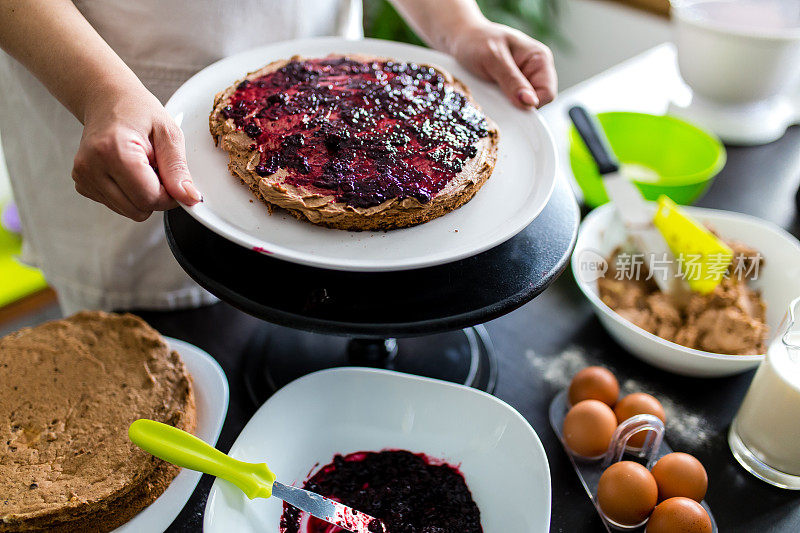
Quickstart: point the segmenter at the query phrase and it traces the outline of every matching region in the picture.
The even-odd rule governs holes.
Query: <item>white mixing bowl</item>
[[[747,103],[765,100],[783,92],[795,90],[800,93],[800,3],[796,0],[673,0],[672,5],[675,24],[675,40],[678,52],[678,64],[681,75],[696,95],[718,103]]]
[[[734,355],[718,354],[687,348],[654,335],[628,321],[612,310],[600,299],[596,281],[586,274],[586,266],[594,264],[590,259],[607,258],[624,241],[624,235],[613,238],[614,206],[609,203],[594,210],[586,217],[580,227],[575,250],[571,263],[574,276],[580,288],[592,304],[600,321],[612,337],[629,352],[645,362],[664,370],[687,376],[708,377],[726,376],[746,371],[757,366],[764,355]],[[772,333],[776,331],[791,301],[800,295],[800,243],[784,230],[770,223],[751,216],[732,212],[692,207],[683,207],[695,218],[714,227],[723,238],[736,240],[755,247],[764,257],[764,263],[760,269],[758,279],[749,283],[761,292],[767,306],[767,322]]]

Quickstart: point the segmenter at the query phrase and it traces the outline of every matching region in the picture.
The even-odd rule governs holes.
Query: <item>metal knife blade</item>
[[[676,293],[680,291],[679,278],[676,261],[666,241],[653,223],[655,208],[643,198],[640,191],[625,174],[624,170],[603,175],[603,182],[609,197],[617,207],[616,212],[624,224],[629,237],[635,247],[645,255],[645,263],[650,269],[650,275],[663,293]]]
[[[653,223],[654,209],[642,196],[640,191],[626,175],[627,168],[618,161],[601,127],[585,109],[579,106],[574,106],[568,112],[571,119],[597,166],[607,193],[615,205],[615,209],[635,247],[644,254],[645,264],[649,267],[651,276],[663,292],[676,292],[678,288],[677,264],[665,240]]]
[[[275,480],[272,495],[318,518],[354,533],[386,533],[385,527],[380,520],[316,493],[299,488],[285,485]]]

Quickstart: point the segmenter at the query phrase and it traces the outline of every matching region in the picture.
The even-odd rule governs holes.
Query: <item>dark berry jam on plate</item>
[[[259,78],[241,82],[221,113],[254,141],[251,147],[261,153],[255,172],[264,177],[283,169],[288,183],[333,195],[336,200],[355,207],[372,207],[392,198],[414,198],[423,203],[427,202],[464,168],[465,163],[477,154],[476,143],[489,133],[485,116],[433,68],[412,63],[385,61],[363,62],[345,58],[325,58],[290,62],[276,71]]]
[[[337,455],[332,462],[320,469],[304,483],[303,488],[319,493],[381,520],[389,533],[481,533],[480,514],[462,474],[454,467],[426,456],[405,451],[383,451],[379,452],[359,452],[344,456]],[[289,504],[285,504],[281,524],[281,533],[339,533],[345,530],[306,515]],[[375,530],[380,532],[380,524],[376,523]]]

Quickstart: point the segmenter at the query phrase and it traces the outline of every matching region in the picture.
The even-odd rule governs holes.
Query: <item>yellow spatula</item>
[[[187,432],[153,420],[138,419],[129,426],[129,437],[132,442],[149,453],[175,465],[216,476],[234,484],[250,499],[276,497],[308,513],[343,529],[355,533],[385,533],[385,526],[381,521],[338,502],[309,491],[280,483],[265,463],[250,463],[239,461],[225,454]]]
[[[569,116],[596,163],[606,189],[625,228],[627,235],[639,252],[654,260],[666,260],[658,272],[651,272],[652,278],[664,293],[684,294],[686,285],[695,292],[710,293],[722,280],[732,259],[733,251],[709,231],[682,211],[671,199],[661,195],[655,215],[651,204],[645,201],[630,179],[631,165],[621,165],[614,154],[601,127],[585,109],[574,105],[569,111]],[[679,280],[682,276],[686,284]]]
[[[683,275],[692,290],[703,294],[711,292],[722,280],[733,258],[733,251],[723,242],[700,223],[689,216],[667,197],[663,195],[658,199],[658,207],[653,220],[654,224],[663,236],[674,256],[681,262]]]

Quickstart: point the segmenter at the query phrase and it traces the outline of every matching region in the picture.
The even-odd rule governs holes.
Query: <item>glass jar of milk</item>
[[[776,339],[770,345],[765,359],[759,367],[729,432],[729,444],[735,457],[743,467],[762,480],[782,488],[800,490],[800,298],[793,301]]]

